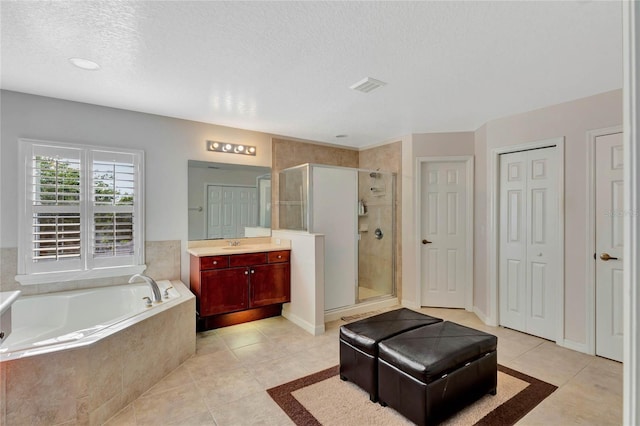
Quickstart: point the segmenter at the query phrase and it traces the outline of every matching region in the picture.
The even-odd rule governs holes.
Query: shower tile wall
[[[0,253],[0,290],[5,291],[21,290],[23,295],[30,295],[105,286],[124,283],[128,277],[120,277],[73,281],[60,283],[22,286],[15,279],[17,272],[17,248],[1,248]],[[158,280],[173,279],[180,280],[181,241],[177,240],[169,241],[146,241],[145,246],[145,259],[147,267],[144,273]]]
[[[365,204],[369,207],[367,216],[359,217],[359,225],[368,224],[368,231],[362,233],[360,248],[359,265],[359,283],[361,287],[366,287],[376,290],[382,289],[383,283],[376,280],[377,276],[391,276],[391,264],[388,260],[388,253],[392,252],[395,256],[396,272],[396,295],[400,301],[402,293],[401,258],[401,216],[400,212],[401,200],[401,184],[402,146],[400,141],[382,146],[365,150],[359,152],[359,168],[392,172],[396,172],[395,206],[391,207],[391,176],[383,175],[378,179],[371,178],[368,173],[360,173],[359,192],[360,198],[365,200]],[[381,224],[391,224],[392,207],[394,208],[396,216],[395,232],[396,240],[393,248],[391,239],[376,240],[373,233],[377,225],[379,213]],[[385,188],[385,196],[374,196],[370,189],[373,183],[383,183]],[[382,228],[383,233],[390,236],[392,231]]]
[[[352,149],[321,145],[282,139],[273,138],[272,143],[272,200],[279,200],[279,172],[284,169],[307,163],[328,165],[357,168],[359,160],[359,152]],[[272,207],[272,224],[273,229],[279,229],[279,206],[276,201]],[[291,214],[301,214],[292,210]]]
[[[296,141],[273,138],[272,143],[273,173],[272,200],[278,200],[279,182],[279,172],[284,169],[306,163],[331,165],[347,167],[370,169],[378,169],[396,173],[398,177],[396,181],[396,203],[395,207],[396,215],[396,243],[394,248],[396,268],[396,294],[400,300],[402,295],[401,256],[401,216],[400,212],[401,200],[401,187],[402,147],[401,142],[396,142],[378,147],[359,151],[349,149],[319,145]],[[360,256],[359,269],[364,276],[375,270],[374,263],[380,263],[368,255]],[[273,208],[273,229],[279,229],[279,207],[276,203]]]

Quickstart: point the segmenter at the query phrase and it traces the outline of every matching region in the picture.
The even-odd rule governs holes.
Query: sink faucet
[[[228,242],[229,246],[234,246],[232,247],[238,246],[240,245],[240,241],[238,240],[234,240],[236,241],[230,241]]]
[[[151,288],[152,293],[153,297],[152,298],[153,302],[162,302],[161,294],[158,286],[156,282],[150,277],[146,275],[140,274],[135,274],[129,279],[128,283],[132,283],[138,278],[140,278],[147,282]]]

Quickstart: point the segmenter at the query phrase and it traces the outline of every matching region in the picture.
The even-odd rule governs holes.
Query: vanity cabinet
[[[282,303],[290,302],[290,250],[216,256],[191,256],[190,275],[191,289],[196,295],[199,321],[198,328],[203,330],[279,315]]]

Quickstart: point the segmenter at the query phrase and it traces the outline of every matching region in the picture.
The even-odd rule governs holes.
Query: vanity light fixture
[[[242,144],[236,144],[228,143],[213,141],[207,141],[207,150],[209,151],[229,153],[254,156],[256,155],[257,151],[256,147]]]

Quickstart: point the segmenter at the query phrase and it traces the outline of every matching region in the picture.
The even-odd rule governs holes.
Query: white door
[[[207,188],[207,238],[209,239],[222,238],[222,216],[223,218],[222,209],[223,204],[222,191],[222,186],[210,185]]]
[[[555,298],[560,283],[557,276],[558,266],[557,239],[559,226],[558,208],[559,196],[558,192],[556,148],[552,147],[500,155],[500,184],[499,275],[500,325],[552,340],[556,337]]]
[[[467,269],[467,238],[472,238],[467,233],[467,213],[474,206],[467,206],[467,191],[466,161],[424,162],[421,166],[421,254],[421,306],[465,308],[466,284],[470,273]]]
[[[245,237],[245,227],[257,227],[258,216],[257,205],[258,207],[257,196],[257,189],[252,187],[235,187],[236,197],[234,205],[234,216],[236,223],[235,239]]]
[[[257,225],[257,190],[253,187],[232,187],[216,185],[208,185],[207,190],[207,238],[240,238],[245,236],[245,227],[253,227]]]
[[[357,286],[357,196],[357,174],[355,170],[319,167],[312,167],[312,214],[310,232],[325,234],[325,311],[355,304]]]
[[[623,264],[622,260],[623,244],[623,156],[622,133],[596,137],[595,145],[596,197],[596,336],[596,354],[611,359],[622,361],[623,339]]]

